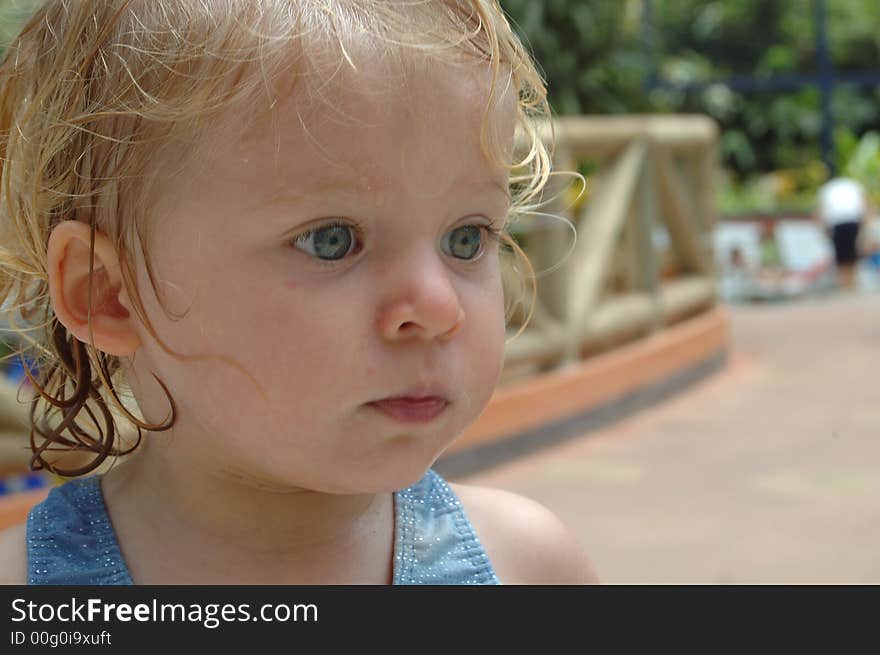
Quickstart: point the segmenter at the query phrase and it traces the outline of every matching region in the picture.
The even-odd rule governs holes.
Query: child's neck
[[[131,574],[136,584],[196,583],[263,584],[390,583],[393,556],[394,512],[392,494],[338,495],[299,489],[280,489],[257,486],[230,472],[188,467],[184,472],[157,449],[146,447],[136,456],[105,474],[102,486],[110,516]]]

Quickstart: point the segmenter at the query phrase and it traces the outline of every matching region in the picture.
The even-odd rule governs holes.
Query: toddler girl
[[[0,534],[1,578],[11,584],[407,584],[583,583],[595,579],[587,559],[567,529],[543,506],[503,491],[448,484],[429,468],[442,452],[485,408],[501,371],[506,330],[500,259],[517,248],[505,230],[510,213],[536,197],[548,177],[548,156],[530,121],[548,107],[539,75],[494,0],[54,0],[43,4],[8,50],[0,69],[2,142],[1,291],[39,356],[30,376],[39,393],[32,406],[32,464],[71,478],[31,511],[27,522]],[[517,124],[531,147],[517,160],[513,146]],[[137,439],[127,443],[117,424],[121,417],[137,428]]]

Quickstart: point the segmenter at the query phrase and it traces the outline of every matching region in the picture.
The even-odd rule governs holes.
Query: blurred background
[[[876,148],[880,96],[878,62],[880,5],[869,0],[744,0],[740,2],[693,0],[625,0],[618,2],[579,0],[504,0],[505,7],[546,73],[554,110],[561,114],[615,115],[639,113],[705,113],[721,125],[718,209],[723,216],[760,212],[812,212],[816,190],[832,172],[849,171],[869,185],[874,201],[880,200]]]
[[[512,304],[502,384],[483,415],[435,467],[454,481],[505,488],[534,498],[559,514],[583,543],[603,581],[613,583],[747,583],[880,582],[880,402],[874,356],[880,342],[877,298],[880,282],[880,2],[866,0],[500,0],[544,72],[555,117],[555,170],[581,173],[554,177],[535,213],[515,218],[510,230],[535,267],[535,304],[530,303],[531,282],[513,260],[505,263],[505,289]],[[22,379],[21,365],[6,363],[1,442],[0,522],[19,516],[54,481],[27,471],[25,411],[13,398]],[[33,2],[1,0],[0,39],[8,44]]]
[[[880,582],[880,448],[877,437],[880,401],[874,363],[880,340],[877,290],[880,154],[880,4],[871,0],[502,0],[546,74],[552,106],[560,117],[558,162],[586,175],[586,193],[551,205],[576,222],[579,238],[566,267],[539,279],[538,331],[547,342],[555,324],[580,326],[559,339],[577,344],[576,355],[547,360],[498,397],[508,414],[523,406],[548,418],[543,425],[513,420],[504,426],[519,437],[505,441],[489,426],[472,440],[482,457],[451,454],[449,473],[461,471],[462,481],[503,487],[535,498],[551,507],[575,528],[604,581],[651,583]],[[854,261],[838,263],[833,224],[858,221]],[[847,201],[823,185],[840,177],[862,192],[861,210],[845,216]],[[561,236],[542,260],[543,242],[530,244],[542,268],[569,250]],[[511,360],[527,345],[517,339],[508,347]]]

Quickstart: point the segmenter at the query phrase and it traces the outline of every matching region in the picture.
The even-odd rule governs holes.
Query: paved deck
[[[457,481],[503,488],[529,496],[551,508],[571,526],[592,558],[604,583],[880,583],[880,294],[864,292],[789,303],[730,307],[732,339],[729,361],[723,371],[686,390],[663,405],[651,408],[609,427]]]

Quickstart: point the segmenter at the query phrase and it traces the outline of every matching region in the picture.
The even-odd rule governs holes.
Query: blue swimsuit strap
[[[396,520],[394,558],[394,584],[501,584],[457,496],[443,479],[434,470],[429,470],[418,483],[395,493]]]
[[[130,585],[132,581],[123,558],[107,512],[100,486],[100,475],[70,480],[61,486],[51,489],[46,499],[33,508],[29,514],[27,524],[28,584],[59,584]]]

